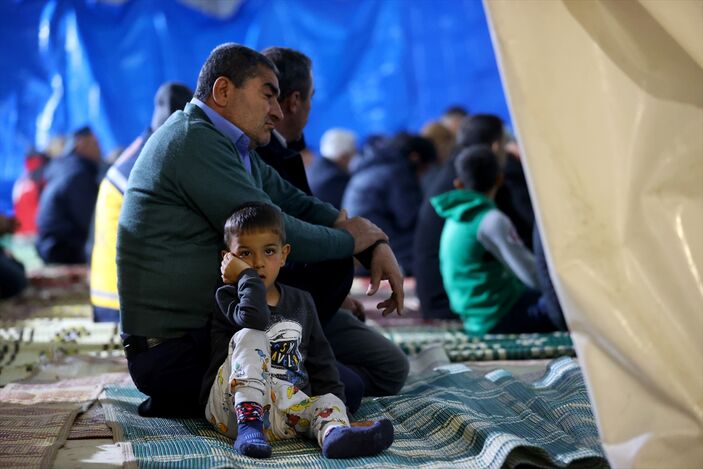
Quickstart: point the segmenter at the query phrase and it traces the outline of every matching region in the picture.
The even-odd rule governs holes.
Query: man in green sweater
[[[277,100],[279,91],[276,67],[268,58],[246,47],[229,43],[215,48],[201,69],[194,98],[182,112],[176,112],[149,139],[131,173],[119,222],[117,249],[118,282],[123,338],[130,373],[137,387],[150,398],[139,406],[139,414],[147,416],[203,416],[204,403],[198,397],[210,350],[209,335],[210,320],[217,307],[214,295],[219,279],[219,251],[222,246],[224,222],[239,205],[253,200],[275,204],[283,214],[287,238],[294,249],[293,260],[312,262],[351,256],[388,239],[383,232],[367,220],[357,217],[349,219],[331,206],[303,193],[284,180],[251,150],[268,143],[272,130],[283,114]],[[394,294],[378,306],[386,313],[403,309],[402,276],[391,250],[373,250],[371,295],[376,292],[381,279],[389,280]]]

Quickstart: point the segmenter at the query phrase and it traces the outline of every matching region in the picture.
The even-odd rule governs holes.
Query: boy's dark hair
[[[488,145],[473,145],[469,147],[461,150],[454,161],[455,169],[458,177],[466,189],[481,193],[485,193],[495,186],[500,171],[498,159],[491,149]]]
[[[293,49],[281,47],[271,47],[262,51],[262,54],[274,63],[279,72],[279,82],[280,92],[278,100],[283,101],[295,91],[299,92],[303,100],[307,99],[310,92],[311,84],[311,73],[312,63],[311,59],[304,54]]]
[[[259,67],[263,66],[268,68],[278,75],[278,71],[276,67],[268,58],[256,51],[242,45],[234,43],[226,43],[214,48],[201,68],[198,78],[195,97],[202,101],[206,100],[211,94],[212,88],[218,77],[224,76],[231,80],[237,88],[241,88],[248,79],[255,77],[259,74]]]
[[[475,114],[462,122],[457,135],[457,145],[461,147],[466,147],[479,144],[489,145],[501,140],[504,134],[504,124],[501,118],[495,115],[489,114]]]
[[[227,219],[224,229],[224,240],[227,247],[229,247],[233,237],[238,236],[244,233],[249,233],[259,231],[271,231],[278,235],[281,241],[281,245],[285,243],[285,227],[283,218],[278,208],[263,202],[254,201],[248,202],[236,208],[233,214]]]

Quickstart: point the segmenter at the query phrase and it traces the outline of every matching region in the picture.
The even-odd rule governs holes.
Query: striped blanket
[[[128,467],[161,468],[204,468],[237,467],[245,468],[342,467],[386,468],[395,467],[450,468],[496,468],[530,464],[542,467],[607,467],[579,367],[574,359],[563,357],[550,363],[546,373],[535,381],[522,381],[503,369],[479,373],[462,364],[449,364],[424,375],[413,377],[398,396],[365,399],[356,417],[360,419],[390,418],[394,423],[396,438],[390,449],[375,457],[340,460],[325,460],[314,443],[301,438],[273,443],[273,458],[262,461],[239,456],[232,450],[232,442],[214,431],[205,420],[148,419],[137,416],[136,407],[144,397],[133,386],[108,386],[103,404],[107,422],[112,428],[115,439],[121,445]]]

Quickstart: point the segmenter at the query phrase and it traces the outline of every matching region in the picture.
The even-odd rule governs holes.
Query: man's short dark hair
[[[280,90],[279,101],[283,101],[294,92],[297,91],[301,94],[301,99],[307,99],[310,92],[311,84],[311,76],[312,62],[310,58],[304,54],[293,49],[281,47],[271,47],[262,51],[262,54],[272,61],[279,71],[279,84]]]
[[[488,145],[473,145],[469,147],[462,149],[457,156],[454,163],[457,176],[466,189],[481,193],[485,193],[495,186],[500,171],[498,159],[491,149]]]
[[[264,202],[252,201],[244,204],[236,208],[234,212],[226,221],[224,229],[224,240],[227,247],[229,248],[232,238],[245,233],[249,233],[261,231],[271,231],[278,235],[281,241],[281,245],[285,243],[285,225],[280,210],[274,206]]]
[[[443,116],[447,116],[466,117],[469,115],[469,111],[464,107],[460,105],[453,105],[444,110]]]
[[[501,118],[495,115],[489,114],[476,114],[463,121],[459,129],[457,137],[457,145],[461,147],[466,147],[477,144],[490,145],[501,140],[504,134],[504,124]]]
[[[201,68],[198,79],[195,95],[197,99],[203,101],[211,95],[212,89],[217,78],[224,76],[231,80],[236,87],[241,88],[247,80],[258,75],[260,66],[266,67],[278,74],[276,66],[267,58],[258,52],[245,46],[234,43],[225,43],[215,48],[210,54]]]
[[[395,152],[404,158],[408,158],[413,152],[420,158],[412,163],[416,166],[425,165],[436,161],[437,159],[435,147],[431,140],[420,136],[411,134],[404,132],[400,132],[391,139],[388,144],[388,150]]]

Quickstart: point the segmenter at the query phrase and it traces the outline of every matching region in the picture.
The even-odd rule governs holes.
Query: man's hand
[[[351,296],[347,296],[341,306],[341,308],[351,311],[353,315],[363,322],[366,318],[365,313],[365,309],[362,303]]]
[[[396,310],[398,315],[402,314],[404,303],[403,276],[394,254],[388,244],[384,243],[378,245],[373,251],[370,270],[371,280],[369,287],[366,294],[370,296],[376,293],[380,285],[380,280],[388,280],[392,290],[391,297],[377,304],[377,308],[381,311],[383,316],[387,316]]]
[[[223,257],[221,263],[221,275],[222,279],[225,284],[234,284],[241,273],[244,270],[251,267],[247,263],[230,252],[222,252]]]
[[[358,254],[379,240],[387,241],[388,237],[380,228],[368,220],[357,216],[350,219],[344,218],[347,214],[343,209],[335,222],[334,227],[348,231],[354,239],[354,254]]]

